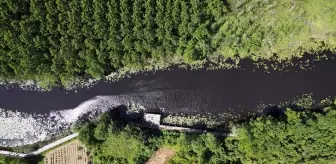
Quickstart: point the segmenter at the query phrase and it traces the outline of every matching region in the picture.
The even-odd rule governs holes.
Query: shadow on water
[[[260,104],[277,104],[283,101],[288,101],[302,94],[313,93],[313,99],[319,99],[329,96],[336,96],[336,60],[334,60],[314,63],[314,68],[307,70],[296,69],[292,71],[284,72],[273,71],[269,73],[259,69],[253,69],[209,70],[204,69],[193,71],[175,68],[171,70],[159,71],[152,73],[143,73],[115,82],[101,82],[88,89],[79,89],[76,91],[66,91],[59,88],[55,88],[48,92],[24,91],[16,88],[6,89],[0,89],[0,108],[20,111],[30,113],[48,113],[52,110],[58,110],[74,108],[81,103],[99,95],[113,96],[121,102],[125,103],[130,102],[138,103],[150,109],[159,109],[169,113],[205,113],[234,112],[247,113]],[[232,111],[238,107],[240,111]]]

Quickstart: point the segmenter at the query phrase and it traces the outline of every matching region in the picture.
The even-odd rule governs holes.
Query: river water
[[[187,114],[204,113],[226,113],[243,115],[247,115],[253,113],[258,105],[263,104],[279,104],[280,102],[289,101],[299,95],[312,93],[314,99],[321,99],[330,96],[336,96],[336,60],[314,63],[314,68],[307,70],[294,70],[287,72],[278,72],[274,71],[270,73],[260,70],[247,69],[215,70],[197,70],[193,71],[175,68],[171,70],[162,71],[158,71],[154,73],[144,73],[136,75],[114,82],[99,82],[90,88],[77,89],[76,91],[67,91],[57,88],[55,88],[48,92],[26,91],[22,90],[17,87],[7,88],[0,89],[0,108],[4,109],[0,111],[0,130],[0,145],[6,146],[10,145],[32,143],[44,139],[63,127],[67,127],[71,123],[75,121],[81,114],[93,110],[105,111],[109,108],[131,102],[137,104],[141,105],[150,110],[158,110],[168,113],[183,113]],[[20,128],[31,124],[31,126],[23,130]]]

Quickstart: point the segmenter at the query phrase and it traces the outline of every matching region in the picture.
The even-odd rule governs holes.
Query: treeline
[[[237,131],[237,137],[217,137],[211,134],[188,134],[176,132],[158,131],[140,129],[131,124],[112,118],[107,114],[103,114],[98,120],[86,124],[79,129],[79,138],[91,151],[93,157],[94,163],[100,164],[107,163],[145,163],[154,152],[154,151],[161,147],[169,147],[177,152],[169,162],[174,164],[193,163],[279,163],[280,160],[283,163],[333,163],[336,159],[336,103],[318,112],[307,110],[299,112],[287,108],[284,115],[278,117],[264,116],[247,122],[238,126]]]
[[[207,1],[195,0],[115,0],[111,1],[105,0],[15,0],[4,0],[0,2],[1,11],[1,38],[0,77],[10,79],[31,79],[45,82],[46,84],[54,85],[60,82],[66,83],[79,76],[90,76],[98,79],[111,72],[123,68],[128,67],[141,70],[145,65],[155,64],[176,55],[190,62],[204,58],[213,49],[209,45],[211,35],[217,31],[218,27],[215,22],[222,18],[226,7],[221,0],[211,0]]]

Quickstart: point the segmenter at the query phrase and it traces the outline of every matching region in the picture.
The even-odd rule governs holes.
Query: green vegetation
[[[254,60],[261,59],[271,59],[275,53],[278,57],[277,60],[291,59],[294,55],[299,57],[305,52],[336,49],[336,10],[336,1],[322,0],[317,4],[311,0],[299,1],[253,0],[229,1],[215,0],[202,1],[198,0],[117,0],[113,1],[95,0],[55,0],[19,0],[15,1],[3,0],[0,3],[1,25],[0,36],[0,75],[1,79],[34,80],[39,81],[43,87],[58,85],[67,85],[79,78],[88,77],[99,79],[113,72],[124,70],[141,70],[169,64],[183,62],[191,64],[203,61],[207,58],[214,62],[219,62],[219,57],[225,60],[232,59],[238,62],[239,59],[248,57]]]
[[[232,11],[224,20],[219,30],[212,40],[212,44],[219,46],[219,53],[227,57],[233,56],[239,54],[239,58],[251,57],[253,59],[271,59],[276,53],[279,60],[288,59],[294,56],[299,57],[305,52],[309,52],[318,51],[326,49],[335,49],[335,30],[336,22],[334,18],[336,18],[336,12],[335,10],[336,2],[325,0],[320,1],[318,5],[312,0],[298,1],[293,2],[288,0],[280,1],[273,0],[267,1],[258,0],[252,1],[239,1],[229,0],[230,8]]]
[[[125,126],[121,125],[116,126],[116,124],[119,124],[118,121],[113,121],[107,114],[103,114],[98,121],[89,123],[83,126],[80,130],[79,140],[86,145],[89,150],[91,149],[94,163],[98,164],[103,163],[140,163],[148,159],[155,149],[155,145],[154,138],[152,140],[149,136],[145,136],[140,129],[134,126],[130,125]]]
[[[163,146],[171,148],[175,150],[176,154],[170,161],[170,163],[263,163],[333,163],[336,159],[336,105],[331,102],[328,106],[317,110],[312,110],[296,111],[289,108],[285,109],[285,113],[276,117],[268,116],[262,116],[244,123],[237,126],[237,137],[217,137],[211,134],[188,134],[177,132],[158,131],[138,128],[132,123],[119,120],[107,114],[103,114],[98,120],[83,125],[79,130],[80,134],[79,138],[92,152],[94,163],[142,163],[149,159],[155,150]]]
[[[35,156],[27,158],[17,158],[11,157],[0,155],[0,164],[42,164],[43,162],[43,157],[41,156]]]
[[[26,159],[18,158],[14,158],[0,155],[0,164],[28,164],[28,161]]]

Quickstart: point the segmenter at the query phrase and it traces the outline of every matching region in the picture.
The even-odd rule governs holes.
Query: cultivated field
[[[70,142],[69,143],[51,151],[47,153],[45,158],[44,161],[45,164],[88,164],[89,162],[89,157],[87,151],[87,149],[77,140]]]

